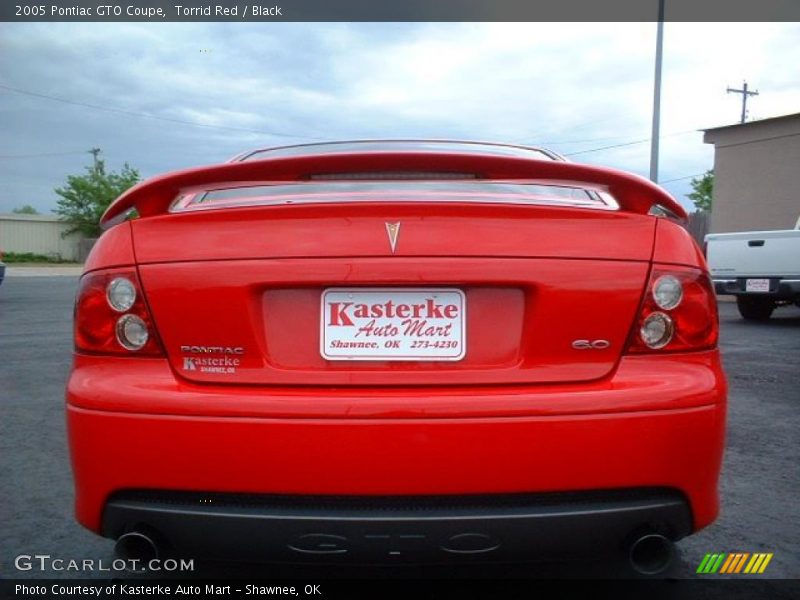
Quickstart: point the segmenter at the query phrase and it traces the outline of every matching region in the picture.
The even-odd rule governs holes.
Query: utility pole
[[[747,114],[747,102],[748,96],[755,96],[760,94],[757,90],[751,92],[748,88],[748,84],[745,80],[743,83],[743,89],[727,88],[727,93],[738,93],[742,94],[742,101],[741,124],[745,123],[746,118]]]
[[[96,147],[91,149],[88,152],[93,155],[94,164],[94,168],[96,169],[98,165],[98,155],[100,154],[101,150],[100,148]]]
[[[664,15],[665,7],[665,0],[659,0],[655,66],[654,89],[653,112],[651,140],[650,177],[651,182],[657,183],[658,179],[659,145],[660,127],[660,106],[661,84],[662,56]]]

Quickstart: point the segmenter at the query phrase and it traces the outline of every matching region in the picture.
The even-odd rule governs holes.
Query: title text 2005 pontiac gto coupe
[[[74,366],[67,386],[67,412],[79,522],[94,531],[117,540],[122,555],[161,553],[274,561],[487,561],[626,551],[637,570],[653,573],[665,567],[674,541],[709,525],[719,512],[717,483],[723,447],[727,390],[718,354],[716,305],[703,257],[678,221],[686,213],[665,191],[640,177],[614,170],[570,163],[544,150],[492,144],[396,141],[307,145],[253,152],[221,165],[175,172],[141,183],[115,201],[102,219],[109,226],[86,263],[76,300]],[[140,218],[123,220],[133,207]]]

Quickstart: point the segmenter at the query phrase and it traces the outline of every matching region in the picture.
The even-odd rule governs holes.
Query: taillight
[[[718,321],[716,300],[710,279],[706,273],[698,269],[668,265],[654,265],[647,288],[645,297],[628,349],[632,353],[693,351],[716,347],[718,335]]]
[[[102,354],[159,356],[163,355],[141,288],[135,269],[131,268],[122,268],[90,272],[82,277],[76,297],[74,321],[74,339],[76,351]]]

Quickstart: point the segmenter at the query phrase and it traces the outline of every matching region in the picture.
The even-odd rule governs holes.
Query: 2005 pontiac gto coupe
[[[257,151],[220,165],[174,172],[143,182],[117,199],[101,219],[108,228],[91,253],[79,285],[75,313],[75,357],[66,395],[78,521],[117,542],[123,556],[179,555],[271,561],[433,562],[506,560],[624,552],[639,572],[656,573],[668,564],[673,542],[710,524],[718,513],[718,480],[725,428],[726,386],[717,346],[716,304],[703,257],[679,221],[687,215],[662,188],[627,172],[570,163],[545,150],[493,144],[396,141],[316,144]],[[124,220],[132,208],[139,218]]]

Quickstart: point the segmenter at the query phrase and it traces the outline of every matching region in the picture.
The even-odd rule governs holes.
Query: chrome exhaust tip
[[[637,574],[652,576],[660,574],[666,571],[672,562],[675,554],[674,545],[670,539],[660,534],[651,533],[639,536],[630,546],[628,557],[631,566]]]
[[[159,546],[150,535],[139,531],[131,531],[120,536],[117,540],[114,549],[115,557],[126,561],[139,561],[145,568],[153,559],[158,559],[160,555]]]

